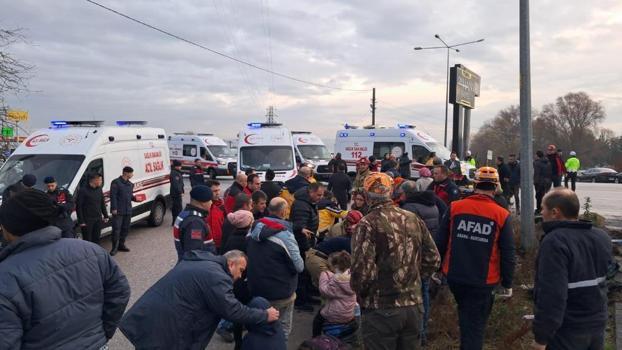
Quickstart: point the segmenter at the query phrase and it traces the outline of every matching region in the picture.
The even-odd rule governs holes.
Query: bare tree
[[[17,59],[7,51],[11,45],[25,40],[21,29],[0,29],[0,105],[2,105],[3,98],[7,92],[23,92],[26,88],[26,80],[29,78],[28,73],[33,67]]]
[[[514,105],[502,110],[491,120],[484,123],[484,124],[474,136],[471,145],[471,150],[482,162],[487,150],[493,150],[494,155],[499,155],[506,156],[510,154],[518,152],[520,143],[518,130],[519,128],[519,107]]]

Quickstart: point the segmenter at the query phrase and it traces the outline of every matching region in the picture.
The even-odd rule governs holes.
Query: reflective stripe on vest
[[[590,287],[597,286],[602,283],[606,281],[606,277],[599,277],[599,278],[570,283],[568,285],[568,289],[573,289],[586,287]]]

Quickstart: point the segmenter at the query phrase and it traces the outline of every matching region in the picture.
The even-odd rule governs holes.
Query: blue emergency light
[[[397,124],[397,127],[401,129],[410,129],[414,128],[414,125],[406,124]]]
[[[375,136],[375,132],[370,132],[369,135],[370,137],[374,137]]]
[[[405,137],[406,135],[406,133],[402,133],[404,132],[400,133],[400,137]]]
[[[56,128],[60,128],[65,127],[69,124],[65,121],[51,121],[51,123],[52,127]]]
[[[121,126],[140,125],[145,125],[148,123],[145,121],[134,121],[126,120],[128,121],[121,120],[120,121],[116,121],[117,126]]]
[[[248,127],[253,129],[257,129],[262,127],[262,123],[254,122],[252,123],[248,123],[247,125]]]

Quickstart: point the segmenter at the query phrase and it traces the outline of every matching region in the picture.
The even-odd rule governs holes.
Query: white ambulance
[[[212,134],[202,133],[176,133],[168,137],[168,143],[171,161],[178,160],[182,163],[182,170],[189,171],[194,165],[195,159],[201,159],[201,163],[207,175],[213,179],[217,176],[231,175],[235,175],[236,171],[236,156],[227,143]]]
[[[297,168],[295,158],[295,151],[291,132],[280,124],[274,123],[258,123],[250,123],[239,133],[237,170],[242,172],[250,168],[254,168],[259,175],[263,182],[265,178],[265,171],[271,169],[276,173],[275,181],[287,181],[297,175]]]
[[[316,176],[322,180],[327,180],[333,174],[328,168],[328,163],[332,157],[326,146],[320,138],[310,132],[302,131],[292,131],[292,136],[296,152],[296,161],[298,165],[306,163],[314,164]]]
[[[135,196],[141,199],[141,203],[133,203],[133,212],[132,223],[147,218],[152,226],[162,225],[170,192],[170,163],[165,131],[158,128],[144,127],[145,122],[119,121],[116,126],[105,126],[100,121],[53,121],[51,128],[35,131],[23,142],[7,160],[0,170],[0,193],[9,186],[19,181],[24,174],[34,174],[37,179],[36,189],[45,190],[43,180],[46,176],[54,176],[59,186],[67,189],[75,196],[79,188],[85,184],[87,173],[96,172],[103,175],[103,189],[109,213],[109,192],[111,182],[121,175],[123,167],[128,166],[134,168],[134,177],[130,180],[135,184],[134,191]]]
[[[348,171],[356,171],[356,161],[363,157],[367,158],[372,155],[380,162],[387,152],[399,158],[403,152],[409,152],[408,156],[412,159],[412,177],[419,177],[419,170],[431,152],[435,152],[437,157],[444,161],[450,158],[450,151],[425,132],[418,130],[412,125],[399,125],[395,127],[379,127],[370,126],[362,127],[350,126],[346,124],[344,129],[337,131],[335,143],[335,152],[340,153],[348,165]]]

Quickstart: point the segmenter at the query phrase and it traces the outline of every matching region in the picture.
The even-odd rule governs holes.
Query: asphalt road
[[[132,251],[128,253],[119,252],[114,258],[119,264],[129,280],[132,291],[130,306],[151,286],[174,266],[177,258],[172,239],[171,222],[171,217],[169,212],[164,223],[161,227],[153,228],[141,223],[133,226],[127,241],[127,245]],[[622,195],[622,184],[606,184],[578,183],[577,192],[583,204],[586,196],[592,199],[593,211],[597,212],[609,219],[609,224],[615,226],[622,226],[622,213],[620,209],[620,199]],[[289,349],[296,349],[300,343],[311,337],[311,326],[313,314],[294,312],[293,332],[290,336]],[[111,350],[122,349],[132,349],[131,345],[121,333],[117,332],[109,344]],[[221,341],[218,335],[214,335],[208,349],[213,350],[232,349],[232,344],[228,344]],[[223,191],[231,184],[231,180],[221,179]],[[109,238],[105,238],[101,244],[107,249],[111,249]],[[184,202],[188,201],[187,197]]]
[[[138,223],[132,227],[126,243],[132,252],[127,253],[119,252],[114,258],[128,278],[131,288],[130,306],[151,286],[165,274],[175,265],[177,259],[172,236],[171,219],[169,211],[163,226],[153,228],[144,223]],[[311,327],[314,314],[294,312],[293,330],[289,342],[289,349],[297,349],[298,345],[311,336]],[[121,332],[117,331],[109,344],[110,350],[125,349],[134,349]],[[218,350],[233,349],[233,344],[222,342],[219,336],[215,334],[208,348],[210,350]],[[110,250],[110,241],[108,236],[102,240],[102,246],[106,249]],[[223,190],[231,185],[231,180],[218,179],[222,184]],[[186,196],[184,204],[189,200]]]

